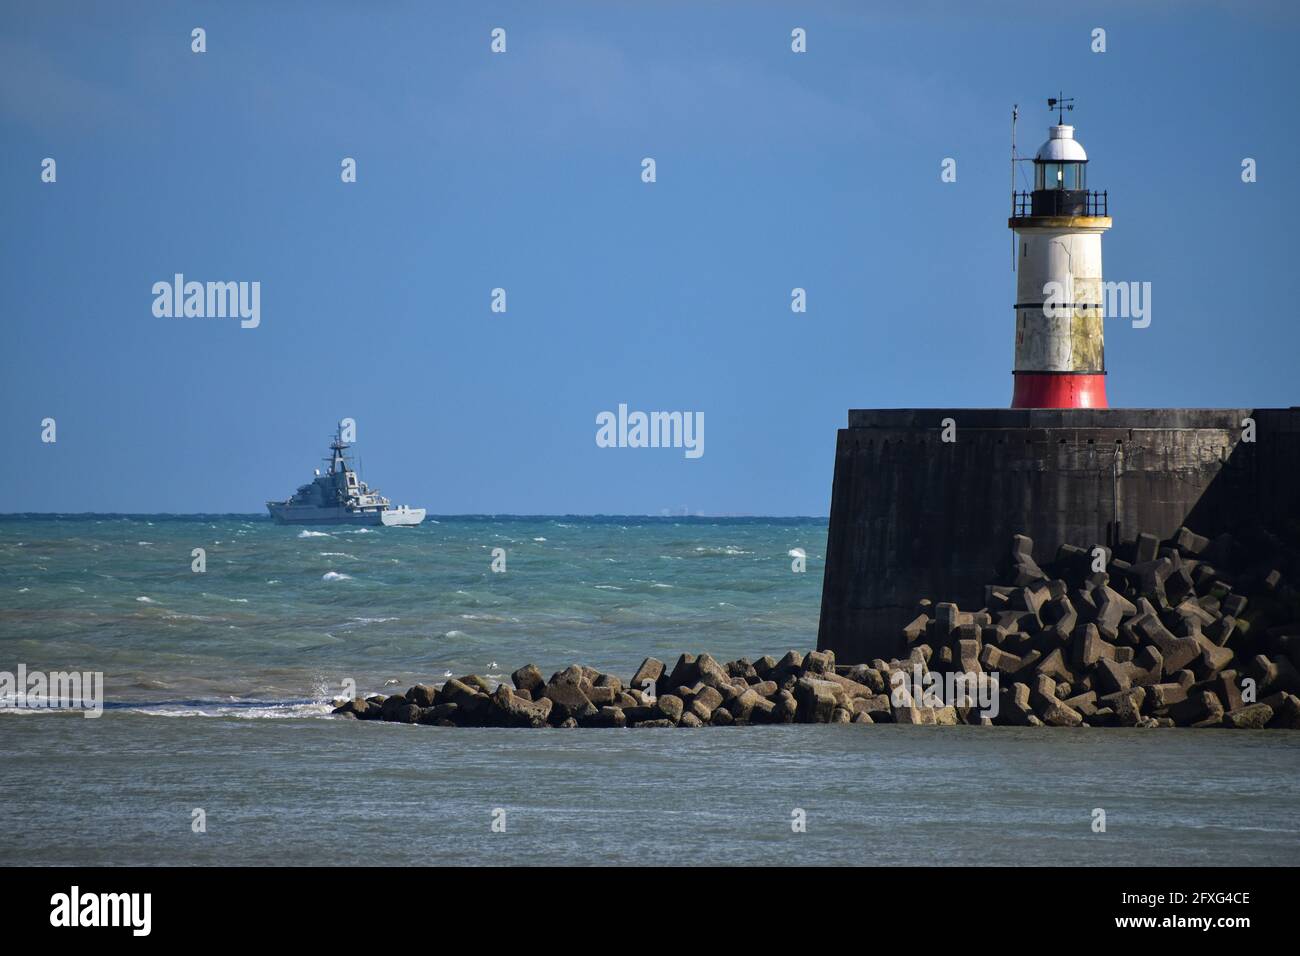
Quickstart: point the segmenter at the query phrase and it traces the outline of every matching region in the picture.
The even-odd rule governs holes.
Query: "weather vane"
[[[1048,98],[1047,102],[1050,110],[1054,108],[1058,110],[1058,125],[1063,125],[1063,111],[1072,111],[1074,107],[1074,97],[1064,98],[1059,92],[1057,98]]]

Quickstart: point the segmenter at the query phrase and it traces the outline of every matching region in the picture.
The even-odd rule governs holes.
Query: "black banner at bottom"
[[[1112,934],[1200,933],[1220,940],[1254,929],[1280,929],[1289,924],[1286,887],[1294,883],[1295,870],[1227,868],[889,868],[838,870],[650,866],[605,869],[482,868],[342,867],[332,869],[174,868],[0,868],[0,908],[10,942],[38,935],[86,942],[142,940],[316,944],[349,938],[349,925],[359,930],[353,942],[370,939],[377,928],[448,924],[479,932],[508,927],[517,914],[543,919],[548,907],[583,919],[585,926],[631,927],[670,917],[671,909],[693,900],[779,912],[783,902],[806,916],[809,905],[822,909],[825,929],[879,917],[900,932],[910,922],[925,932],[968,919],[1002,933],[1067,928],[1071,941],[1082,942]]]

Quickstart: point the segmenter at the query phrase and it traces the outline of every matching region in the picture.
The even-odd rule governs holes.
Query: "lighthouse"
[[[1090,191],[1087,186],[1087,153],[1075,136],[1074,126],[1063,123],[1064,112],[1073,109],[1073,98],[1050,98],[1047,105],[1058,112],[1058,124],[1049,127],[1048,138],[1033,157],[1033,191],[1012,193],[1012,214],[1008,224],[1015,234],[1016,292],[1013,408],[1107,408],[1103,337],[1103,292],[1101,238],[1111,225],[1105,192]]]

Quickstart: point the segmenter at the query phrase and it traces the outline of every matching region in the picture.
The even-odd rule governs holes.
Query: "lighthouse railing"
[[[1074,216],[1103,217],[1108,216],[1108,191],[1039,190],[1034,192],[1022,191],[1012,191],[1012,217],[1017,219],[1038,216]]]

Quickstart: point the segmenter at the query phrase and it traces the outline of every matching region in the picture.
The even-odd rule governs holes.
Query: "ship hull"
[[[267,507],[273,522],[283,525],[319,525],[402,526],[417,525],[425,518],[425,509],[399,509],[354,511],[344,508],[325,508],[294,506],[272,501]]]

